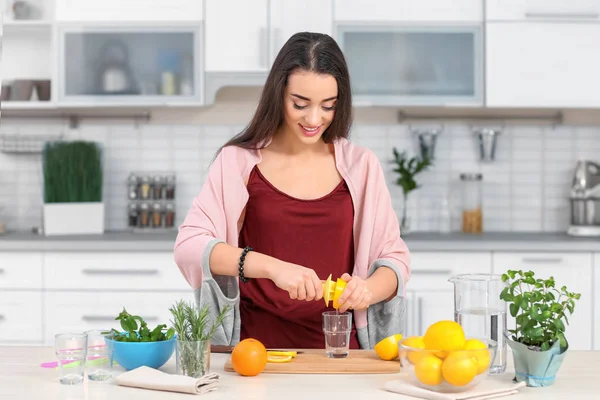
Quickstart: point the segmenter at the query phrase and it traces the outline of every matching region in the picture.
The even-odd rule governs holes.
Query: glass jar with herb
[[[128,226],[132,228],[134,228],[138,226],[139,222],[139,214],[138,205],[135,203],[130,203],[129,205],[128,218]]]
[[[153,193],[153,199],[158,200],[162,199],[163,197],[163,177],[159,176],[154,176],[153,181],[152,187]]]
[[[146,200],[150,199],[151,193],[151,181],[149,176],[142,176],[140,180],[140,198]]]
[[[137,175],[131,174],[128,179],[128,195],[129,199],[134,200],[138,198],[139,197],[138,190],[138,184],[139,184]]]
[[[171,200],[175,199],[175,189],[176,179],[175,175],[169,175],[166,177],[165,194],[165,198]]]

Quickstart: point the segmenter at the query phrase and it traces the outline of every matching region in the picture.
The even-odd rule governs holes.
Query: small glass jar
[[[139,220],[139,227],[148,227],[150,223],[150,208],[148,203],[143,203],[140,205]]]
[[[135,203],[130,203],[129,205],[128,218],[128,226],[132,228],[138,227],[139,223],[140,215],[138,208],[138,205]]]
[[[153,199],[158,200],[162,199],[163,197],[163,178],[160,176],[154,176],[152,185],[153,195]]]
[[[167,203],[165,207],[165,227],[170,228],[172,228],[174,225],[175,210],[174,205],[173,203]]]
[[[139,198],[138,188],[139,180],[137,176],[133,174],[131,174],[128,179],[128,196],[130,200],[134,200]]]
[[[170,175],[166,177],[165,194],[165,198],[169,200],[173,200],[175,197],[175,187],[176,179],[175,175]]]
[[[162,207],[160,203],[154,203],[153,205],[152,218],[152,226],[156,228],[161,227],[162,227]]]
[[[139,197],[142,199],[146,200],[150,199],[151,193],[151,186],[150,177],[148,176],[142,176],[140,180],[140,193]]]
[[[482,173],[462,173],[460,177],[462,189],[462,231],[465,233],[483,233],[482,197]]]

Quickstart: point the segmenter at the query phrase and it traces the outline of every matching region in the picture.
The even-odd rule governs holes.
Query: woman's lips
[[[305,136],[312,137],[316,135],[320,132],[321,128],[321,126],[315,127],[307,127],[300,124],[299,125],[302,131]]]

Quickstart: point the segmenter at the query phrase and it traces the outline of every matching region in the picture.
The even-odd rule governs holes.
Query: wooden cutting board
[[[394,361],[385,361],[380,359],[373,350],[350,350],[348,358],[336,359],[328,358],[325,353],[325,349],[297,349],[303,351],[289,362],[285,363],[268,363],[263,373],[300,374],[392,374],[400,372],[400,364],[398,360]],[[225,371],[231,372],[235,372],[231,364],[231,355],[226,362],[224,367]]]

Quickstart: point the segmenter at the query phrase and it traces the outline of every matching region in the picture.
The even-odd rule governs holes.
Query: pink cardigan
[[[211,166],[206,180],[199,194],[193,201],[191,208],[179,230],[176,240],[174,253],[175,261],[187,281],[194,290],[199,289],[203,281],[203,268],[210,271],[204,263],[208,263],[209,255],[204,254],[205,248],[211,250],[216,238],[237,247],[248,195],[246,185],[252,168],[262,160],[260,151],[243,149],[236,146],[227,146],[220,152]],[[354,233],[355,265],[353,274],[365,279],[380,265],[392,267],[398,276],[398,291],[396,296],[406,298],[406,284],[410,276],[410,258],[408,248],[400,237],[399,222],[393,208],[381,165],[375,154],[366,148],[355,145],[343,138],[334,142],[336,167],[348,186],[353,200],[355,212]],[[357,328],[364,328],[367,324],[367,312],[357,309],[354,313]]]

